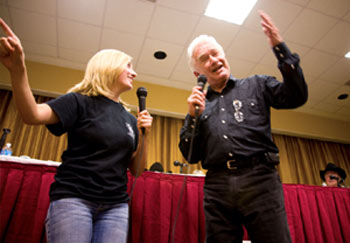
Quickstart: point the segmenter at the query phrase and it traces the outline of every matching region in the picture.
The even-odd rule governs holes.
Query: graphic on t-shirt
[[[135,139],[135,134],[133,130],[131,125],[130,124],[126,122],[126,126],[128,129],[129,130],[128,135],[131,136],[134,141]]]

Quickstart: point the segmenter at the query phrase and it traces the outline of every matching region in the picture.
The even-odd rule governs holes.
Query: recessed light
[[[168,55],[164,52],[162,51],[158,51],[154,53],[154,57],[157,59],[161,60],[166,58],[167,56]]]
[[[211,17],[222,20],[239,25],[243,25],[242,24],[254,6],[256,4],[257,0],[210,0],[210,1],[205,12],[205,16]]]
[[[345,57],[349,59],[350,59],[350,50],[349,52],[345,54]]]
[[[338,99],[341,100],[346,99],[348,96],[348,94],[342,94],[338,96]]]

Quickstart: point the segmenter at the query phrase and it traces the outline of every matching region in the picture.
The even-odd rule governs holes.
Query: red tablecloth
[[[57,167],[53,163],[43,164],[31,164],[12,161],[10,156],[7,161],[0,161],[0,242],[8,243],[23,242],[45,242],[44,221],[49,203],[48,191]],[[284,184],[285,204],[293,242],[321,243],[325,242],[350,242],[350,188],[331,188],[315,186]],[[129,242],[161,243],[171,242],[172,231],[184,178],[183,174],[179,175],[148,172],[144,172],[137,180],[131,205],[131,225]],[[183,243],[204,242],[205,230],[204,232],[203,191],[204,177],[187,176],[180,208],[176,223],[175,242]],[[129,191],[133,182],[134,178],[129,174]]]

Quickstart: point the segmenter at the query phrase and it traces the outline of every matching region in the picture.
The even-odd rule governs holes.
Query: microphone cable
[[[187,183],[187,175],[184,175],[184,179],[182,185],[179,198],[177,205],[176,212],[173,225],[172,227],[171,242],[172,243],[174,243],[175,237],[175,233],[177,221],[180,211],[181,204],[183,197],[184,192],[185,190],[185,186]],[[191,161],[190,160],[192,156],[193,144],[195,132],[198,120],[199,107],[197,106],[196,105],[195,116],[195,120],[193,129],[191,135],[190,145],[189,152],[187,157],[187,161]]]

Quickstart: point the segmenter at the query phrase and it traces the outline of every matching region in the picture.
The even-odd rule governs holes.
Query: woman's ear
[[[193,71],[193,75],[194,74],[196,78],[201,74],[195,71]]]

